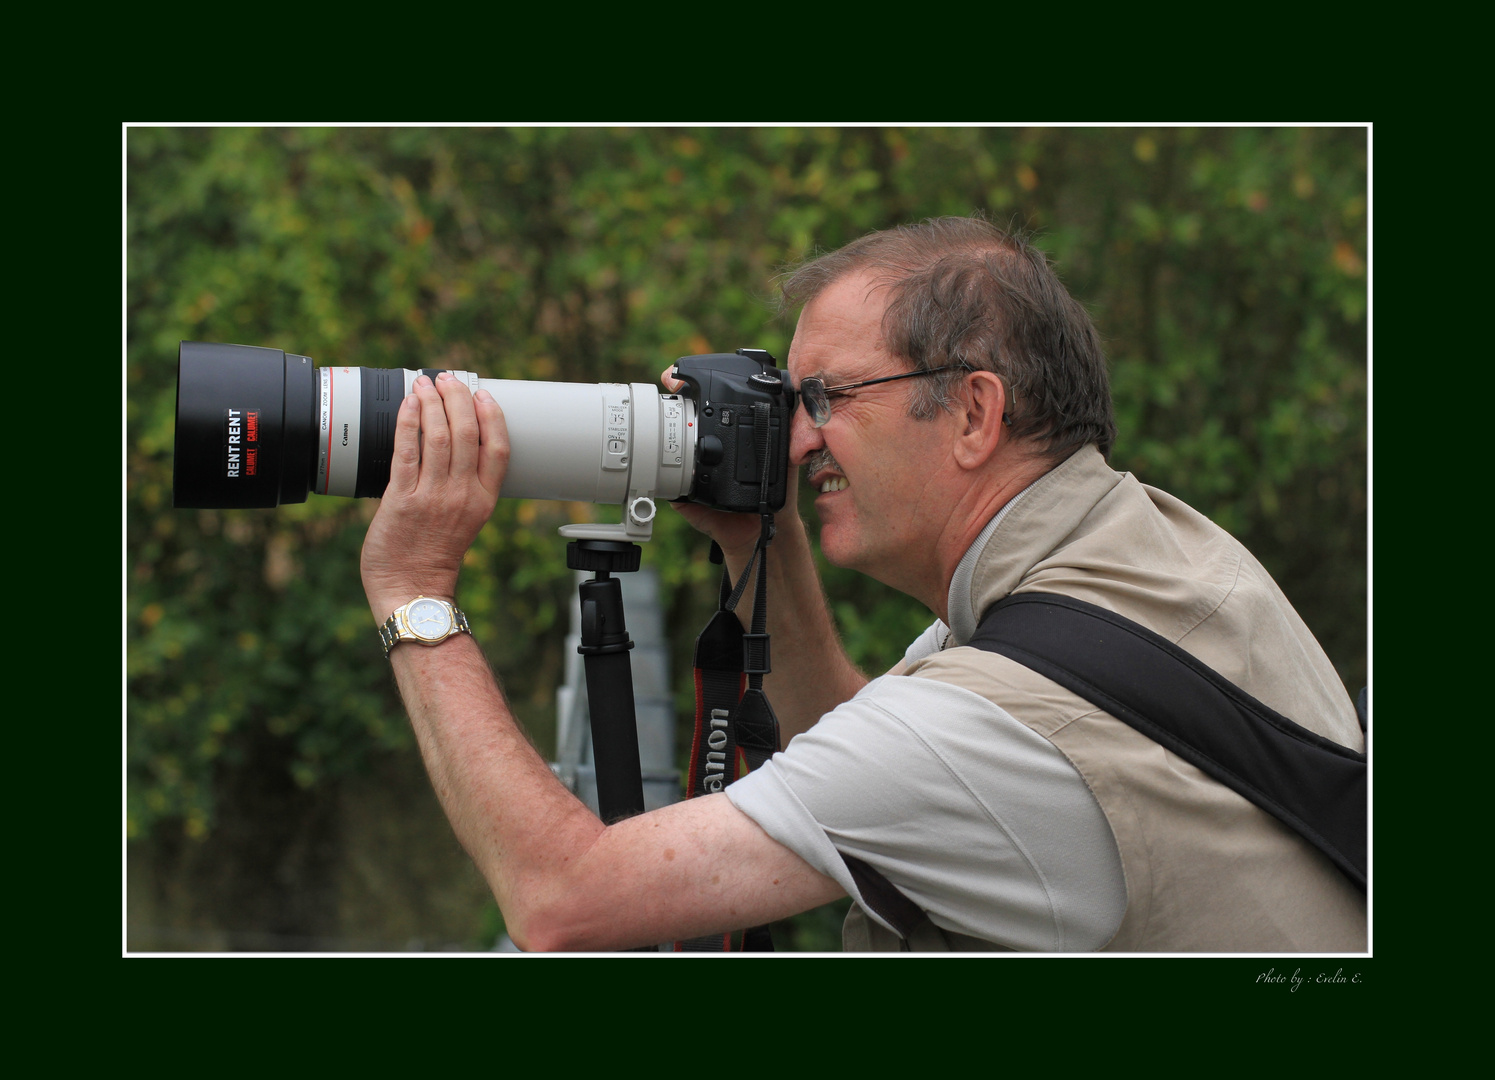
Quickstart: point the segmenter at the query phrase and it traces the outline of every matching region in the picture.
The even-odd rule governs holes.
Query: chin
[[[838,529],[833,525],[822,525],[819,541],[822,554],[829,563],[840,568],[855,569],[857,564],[857,549],[851,538],[846,536],[844,529]]]

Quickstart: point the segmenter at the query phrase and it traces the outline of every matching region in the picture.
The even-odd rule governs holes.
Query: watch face
[[[453,619],[447,606],[438,601],[430,599],[419,599],[408,606],[405,617],[406,624],[413,633],[424,640],[437,640],[449,635],[453,625]]]

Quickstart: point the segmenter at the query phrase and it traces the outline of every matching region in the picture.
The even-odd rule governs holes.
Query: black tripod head
[[[641,548],[634,542],[584,539],[567,543],[567,564],[569,569],[596,573],[599,580],[605,580],[610,573],[636,572],[641,564]]]

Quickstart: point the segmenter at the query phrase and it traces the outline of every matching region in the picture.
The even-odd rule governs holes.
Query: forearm
[[[796,513],[780,514],[777,533],[768,550],[768,631],[771,637],[772,671],[764,680],[764,689],[781,724],[781,745],[810,727],[822,716],[850,698],[868,681],[844,652],[825,598],[804,523]],[[750,548],[726,553],[728,568],[737,582],[752,552]],[[737,609],[745,627],[750,625],[756,582],[750,583]]]
[[[524,926],[547,908],[547,896],[566,891],[569,877],[605,830],[601,821],[560,783],[520,729],[476,642],[469,636],[459,635],[434,648],[402,643],[391,652],[391,664],[432,784],[458,838],[488,882],[516,940],[524,944]]]

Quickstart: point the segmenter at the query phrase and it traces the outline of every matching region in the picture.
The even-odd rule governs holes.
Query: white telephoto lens
[[[510,443],[510,461],[501,493],[505,497],[620,504],[641,498],[673,500],[690,492],[697,432],[695,402],[679,395],[661,395],[653,384],[566,383],[485,379],[467,371],[451,372],[472,392],[485,388],[503,409]],[[319,494],[353,496],[358,479],[364,387],[360,367],[320,368],[317,465],[313,489]],[[419,371],[403,369],[403,394],[411,393]],[[386,393],[375,388],[376,399]]]

